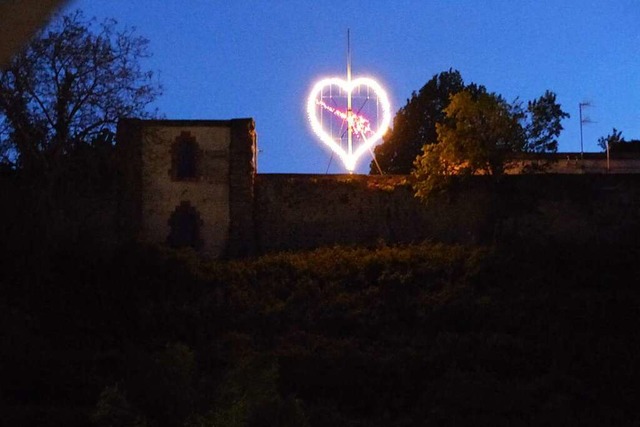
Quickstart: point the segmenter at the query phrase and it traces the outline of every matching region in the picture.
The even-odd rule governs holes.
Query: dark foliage
[[[138,36],[129,28],[121,28],[111,19],[97,24],[94,19],[86,19],[80,11],[68,15],[55,17],[50,25],[38,32],[24,49],[15,55],[7,66],[0,71],[0,169],[12,180],[8,190],[20,196],[3,198],[10,202],[4,213],[8,221],[3,236],[21,248],[28,248],[38,257],[38,252],[48,252],[67,241],[74,241],[87,232],[82,225],[84,219],[91,217],[96,224],[103,220],[105,228],[112,227],[104,205],[111,206],[109,199],[115,197],[115,178],[117,174],[113,140],[116,123],[122,117],[150,117],[155,114],[147,110],[161,90],[150,71],[145,71],[142,63],[148,56],[148,40]]]
[[[544,242],[523,246],[468,247],[427,244],[405,247],[331,248],[305,253],[268,255],[253,260],[205,263],[188,250],[163,252],[152,248],[125,246],[108,252],[90,240],[61,242],[55,249],[34,254],[24,247],[5,252],[0,303],[4,333],[0,342],[3,418],[8,425],[268,426],[511,425],[638,425],[637,405],[640,377],[635,356],[640,345],[637,328],[640,293],[630,277],[638,276],[637,247],[577,247]]]
[[[132,29],[119,29],[114,20],[106,20],[98,25],[78,11],[72,14],[58,17],[46,28],[40,31],[26,47],[13,58],[6,68],[0,71],[0,162],[10,164],[29,175],[41,177],[45,180],[58,180],[59,162],[96,141],[105,141],[105,135],[112,134],[120,117],[147,117],[151,115],[147,109],[161,91],[151,72],[144,70],[141,61],[148,56],[148,40],[135,35]]]
[[[631,140],[626,140],[622,135],[622,131],[619,131],[615,128],[613,128],[612,133],[604,137],[600,137],[598,140],[598,144],[604,152],[608,150],[612,153],[640,153],[640,140],[633,139]]]
[[[556,94],[547,90],[544,95],[532,101],[528,101],[526,113],[523,114],[524,123],[522,125],[525,137],[525,144],[522,151],[536,153],[557,152],[557,139],[563,129],[562,120],[571,116],[562,110],[560,105],[556,102]]]
[[[557,139],[563,128],[561,121],[569,116],[557,102],[555,93],[548,90],[540,97],[527,103],[526,109],[518,99],[509,105],[499,94],[489,93],[483,85],[465,84],[459,71],[451,70],[433,76],[417,93],[413,93],[406,105],[399,110],[394,118],[393,127],[383,138],[383,143],[375,147],[375,155],[381,170],[386,174],[410,174],[414,169],[416,158],[422,154],[434,149],[434,145],[443,141],[436,127],[445,125],[456,126],[447,110],[455,96],[467,92],[474,103],[479,103],[481,98],[492,98],[502,105],[510,120],[517,122],[517,132],[511,132],[511,139],[507,142],[510,147],[517,147],[517,151],[540,153],[557,151]],[[500,129],[494,130],[487,124],[493,120],[489,118],[475,121],[469,129],[474,133],[502,134]],[[380,173],[376,164],[372,162],[370,166],[370,174]],[[494,140],[491,145],[501,144],[503,141]],[[431,165],[430,169],[438,169],[437,165]]]
[[[450,96],[464,89],[476,92],[484,91],[483,86],[465,85],[461,75],[457,70],[450,70],[434,75],[418,92],[414,92],[406,105],[397,112],[394,118],[393,127],[383,138],[384,142],[376,147],[374,151],[377,161],[385,174],[409,174],[413,167],[414,160],[421,152],[423,145],[437,143],[436,124],[444,119],[444,110],[449,103]],[[373,161],[370,166],[372,174],[380,173]]]

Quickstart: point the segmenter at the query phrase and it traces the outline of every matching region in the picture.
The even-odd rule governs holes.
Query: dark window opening
[[[174,248],[191,247],[198,250],[202,245],[200,237],[200,227],[202,222],[195,208],[190,205],[189,202],[182,202],[176,209],[171,216],[169,220],[170,232],[167,241],[169,245]]]
[[[170,173],[174,180],[193,180],[198,178],[198,162],[199,150],[198,145],[189,132],[182,132],[181,135],[177,137],[172,147],[172,168]]]
[[[178,143],[178,153],[176,177],[179,179],[190,178],[194,178],[196,175],[196,148],[194,142],[183,140]]]

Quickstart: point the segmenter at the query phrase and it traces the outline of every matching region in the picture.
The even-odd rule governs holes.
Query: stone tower
[[[168,245],[172,247],[192,247],[202,254],[210,258],[245,256],[255,252],[255,240],[253,210],[256,143],[255,125],[253,119],[211,120],[151,120],[123,119],[118,123],[117,148],[122,177],[120,215],[121,228],[127,235],[143,242]]]

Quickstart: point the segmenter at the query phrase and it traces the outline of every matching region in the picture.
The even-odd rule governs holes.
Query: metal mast
[[[351,62],[350,39],[350,31],[348,28],[347,33],[347,85],[348,89],[347,94],[347,119],[348,131],[347,129],[348,137],[348,155],[351,156],[353,151],[352,132],[353,134],[353,115],[352,108],[351,85]]]
[[[583,152],[584,154],[583,145],[583,134],[582,125],[585,123],[594,123],[587,117],[583,118],[583,114],[582,113],[583,107],[587,107],[591,106],[590,102],[580,102],[579,105],[579,109],[580,131],[580,155],[582,160],[583,158]]]

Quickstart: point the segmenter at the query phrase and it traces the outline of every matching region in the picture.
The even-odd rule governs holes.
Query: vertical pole
[[[351,84],[351,62],[350,39],[350,31],[348,28],[347,33],[347,85],[348,89],[347,94],[347,108],[348,140],[348,155],[351,156],[353,151],[352,141],[353,123],[352,111]]]
[[[581,157],[581,161],[583,158],[583,135],[582,126],[583,122],[582,115],[582,108],[583,104],[581,103],[579,103],[579,110],[580,130],[580,145],[581,151],[580,150]]]

